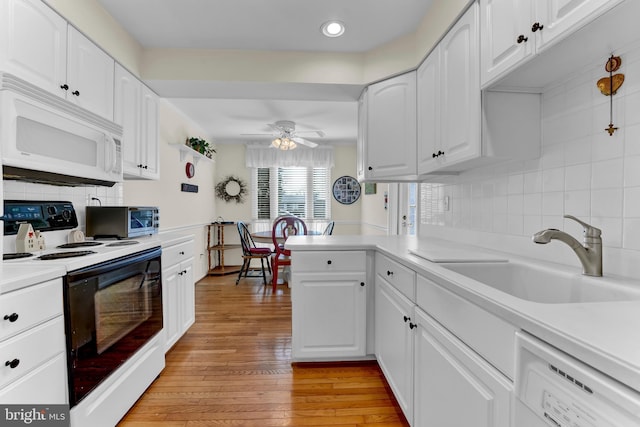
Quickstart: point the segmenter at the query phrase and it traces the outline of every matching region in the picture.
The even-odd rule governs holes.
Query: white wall
[[[420,230],[422,236],[435,235],[493,248],[500,248],[533,257],[579,267],[578,259],[570,248],[556,240],[546,245],[537,245],[531,242],[531,235],[544,228],[559,228],[582,240],[582,228],[571,220],[563,219],[563,214],[571,214],[601,229],[604,248],[604,273],[640,277],[640,46],[626,52],[621,52],[622,64],[621,73],[625,74],[625,83],[614,98],[614,124],[620,128],[612,137],[605,130],[609,123],[609,98],[602,95],[596,87],[597,80],[606,75],[604,68],[605,58],[599,63],[586,68],[578,75],[569,76],[546,90],[543,95],[543,132],[542,155],[538,160],[469,172],[459,177],[451,184],[422,184],[433,188],[432,198],[423,200]],[[451,211],[444,211],[442,201],[445,195],[451,198]]]

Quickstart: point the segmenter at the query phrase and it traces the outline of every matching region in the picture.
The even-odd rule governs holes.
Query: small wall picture
[[[377,190],[377,184],[375,183],[365,183],[364,186],[364,191],[365,195],[376,194]]]

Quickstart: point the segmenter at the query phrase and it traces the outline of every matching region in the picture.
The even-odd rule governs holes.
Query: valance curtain
[[[332,168],[334,165],[334,152],[333,147],[322,146],[314,148],[310,148],[299,146],[293,150],[287,151],[261,146],[248,145],[246,149],[246,167],[253,168],[288,167],[301,167]]]

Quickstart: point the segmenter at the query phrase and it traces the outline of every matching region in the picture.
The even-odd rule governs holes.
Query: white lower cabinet
[[[510,426],[512,383],[473,351],[420,309],[416,308],[413,321],[417,324],[415,339],[415,360],[414,415],[413,426],[459,427],[463,426],[486,427],[506,427]]]
[[[4,404],[63,404],[68,403],[67,382],[67,369],[62,297],[62,279],[57,279],[27,287],[0,295],[0,353],[4,358],[0,367],[0,401]]]
[[[188,241],[163,248],[162,258],[163,314],[164,348],[166,352],[175,344],[195,321],[195,284],[193,276],[193,253],[194,239]]]
[[[414,304],[397,290],[378,274],[376,278],[375,309],[375,352],[377,360],[407,420],[412,426],[413,410],[413,390],[414,374],[413,330],[415,326],[411,318],[413,311]]]
[[[364,357],[367,353],[367,299],[368,289],[365,251],[314,251],[312,252],[294,252],[292,260],[292,285],[291,289],[292,309],[292,358],[297,361],[326,360],[343,360]]]

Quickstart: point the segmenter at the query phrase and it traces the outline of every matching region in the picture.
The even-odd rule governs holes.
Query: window
[[[263,220],[273,219],[280,215],[287,214],[295,215],[305,219],[327,219],[331,218],[330,207],[330,168],[284,167],[275,168],[253,168],[253,175],[254,183],[253,202],[254,210],[253,215],[254,219]]]

